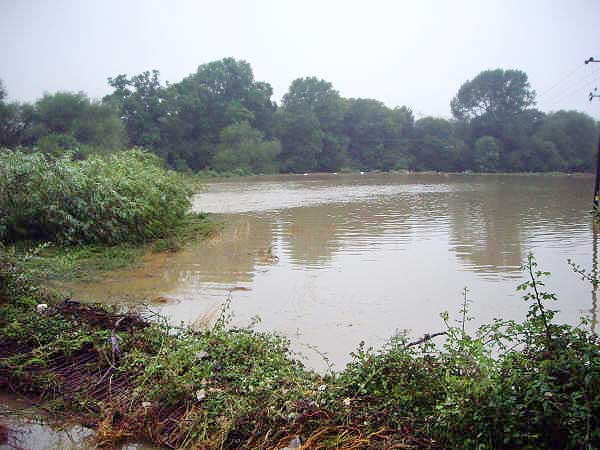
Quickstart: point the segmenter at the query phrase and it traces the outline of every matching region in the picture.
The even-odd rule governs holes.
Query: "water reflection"
[[[410,329],[416,334],[439,330],[438,312],[458,309],[462,287],[468,286],[474,298],[473,314],[482,322],[498,316],[520,318],[527,308],[513,291],[521,276],[519,268],[528,251],[534,251],[542,267],[554,273],[549,287],[570,302],[558,306],[564,319],[574,323],[582,313],[589,313],[596,327],[596,302],[590,311],[589,291],[567,270],[567,257],[583,264],[592,258],[592,241],[597,246],[595,234],[591,237],[588,197],[588,177],[423,175],[379,175],[269,177],[210,183],[205,192],[195,198],[195,209],[216,213],[227,224],[221,236],[175,254],[150,255],[143,268],[115,273],[102,285],[71,285],[76,296],[93,299],[168,298],[177,301],[157,308],[175,321],[193,322],[214,312],[235,286],[245,288],[232,293],[236,324],[245,325],[257,314],[263,319],[261,327],[288,335],[299,350],[315,344],[340,368],[361,339],[377,346],[398,329]],[[314,353],[307,362],[318,369],[322,364]]]

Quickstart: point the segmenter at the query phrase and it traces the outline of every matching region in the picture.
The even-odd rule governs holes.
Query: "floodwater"
[[[51,417],[45,412],[28,401],[3,391],[0,395],[0,424],[8,430],[8,435],[5,442],[0,442],[0,449],[52,450],[88,450],[96,447],[93,440],[94,430],[78,425],[66,423],[62,420]],[[158,448],[141,444],[127,444],[120,447],[122,450],[153,450]]]
[[[559,295],[560,319],[576,325],[582,315],[591,319],[594,328],[597,310],[590,285],[574,274],[567,262],[568,258],[591,270],[595,237],[590,214],[593,180],[590,176],[556,176],[405,174],[323,175],[260,177],[212,181],[193,200],[193,210],[210,212],[226,225],[220,236],[177,253],[148,255],[142,267],[113,273],[103,283],[68,286],[75,298],[118,302],[147,301],[172,321],[202,326],[214,320],[225,300],[230,295],[234,326],[246,326],[259,316],[258,329],[275,331],[290,337],[293,349],[303,354],[307,365],[321,371],[326,367],[323,355],[341,371],[360,341],[378,348],[397,331],[408,330],[414,338],[444,329],[439,314],[445,310],[458,319],[463,288],[467,286],[473,320],[467,325],[472,328],[495,317],[522,319],[527,309],[515,287],[524,280],[520,267],[530,251],[534,253],[541,269],[552,272],[546,287]]]

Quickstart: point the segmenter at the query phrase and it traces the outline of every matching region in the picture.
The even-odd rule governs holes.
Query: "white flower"
[[[203,389],[201,389],[196,391],[196,397],[199,402],[203,401],[204,400],[206,396],[206,391]]]
[[[151,407],[152,405],[152,403],[147,401],[143,401],[145,402],[142,402],[142,407],[147,408]]]
[[[351,402],[351,398],[348,398],[348,397],[343,400],[343,404],[347,407],[350,406]]]
[[[43,314],[45,314],[48,309],[48,305],[44,303],[40,304],[38,304],[36,308],[38,313]]]
[[[203,350],[196,353],[196,359],[201,360],[209,356],[207,352]]]
[[[322,386],[321,384],[318,388],[318,389],[320,392],[324,392],[327,388],[327,387],[324,383]]]

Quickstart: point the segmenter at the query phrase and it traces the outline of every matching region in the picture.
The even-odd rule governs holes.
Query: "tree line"
[[[199,66],[196,72],[175,83],[162,83],[157,70],[130,76],[121,74],[107,80],[113,91],[101,100],[92,100],[83,92],[60,92],[45,95],[34,103],[8,102],[6,88],[0,83],[0,147],[9,148],[23,147],[55,155],[71,150],[79,159],[93,153],[112,152],[128,147],[142,147],[162,157],[169,167],[179,170],[259,173],[358,170],[417,170],[498,172],[559,171],[578,172],[592,170],[597,133],[597,122],[585,113],[563,110],[547,114],[535,108],[536,95],[523,70],[485,70],[462,85],[451,102],[452,119],[426,117],[416,120],[411,109],[405,106],[391,108],[374,99],[342,97],[330,82],[314,77],[299,78],[293,81],[279,105],[272,100],[273,90],[269,83],[255,80],[251,65],[245,61],[226,58]]]

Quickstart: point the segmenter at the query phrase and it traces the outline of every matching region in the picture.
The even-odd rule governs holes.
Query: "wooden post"
[[[599,132],[598,143],[598,151],[596,169],[595,185],[594,190],[594,194],[593,207],[595,213],[599,207],[600,199],[600,134]]]

